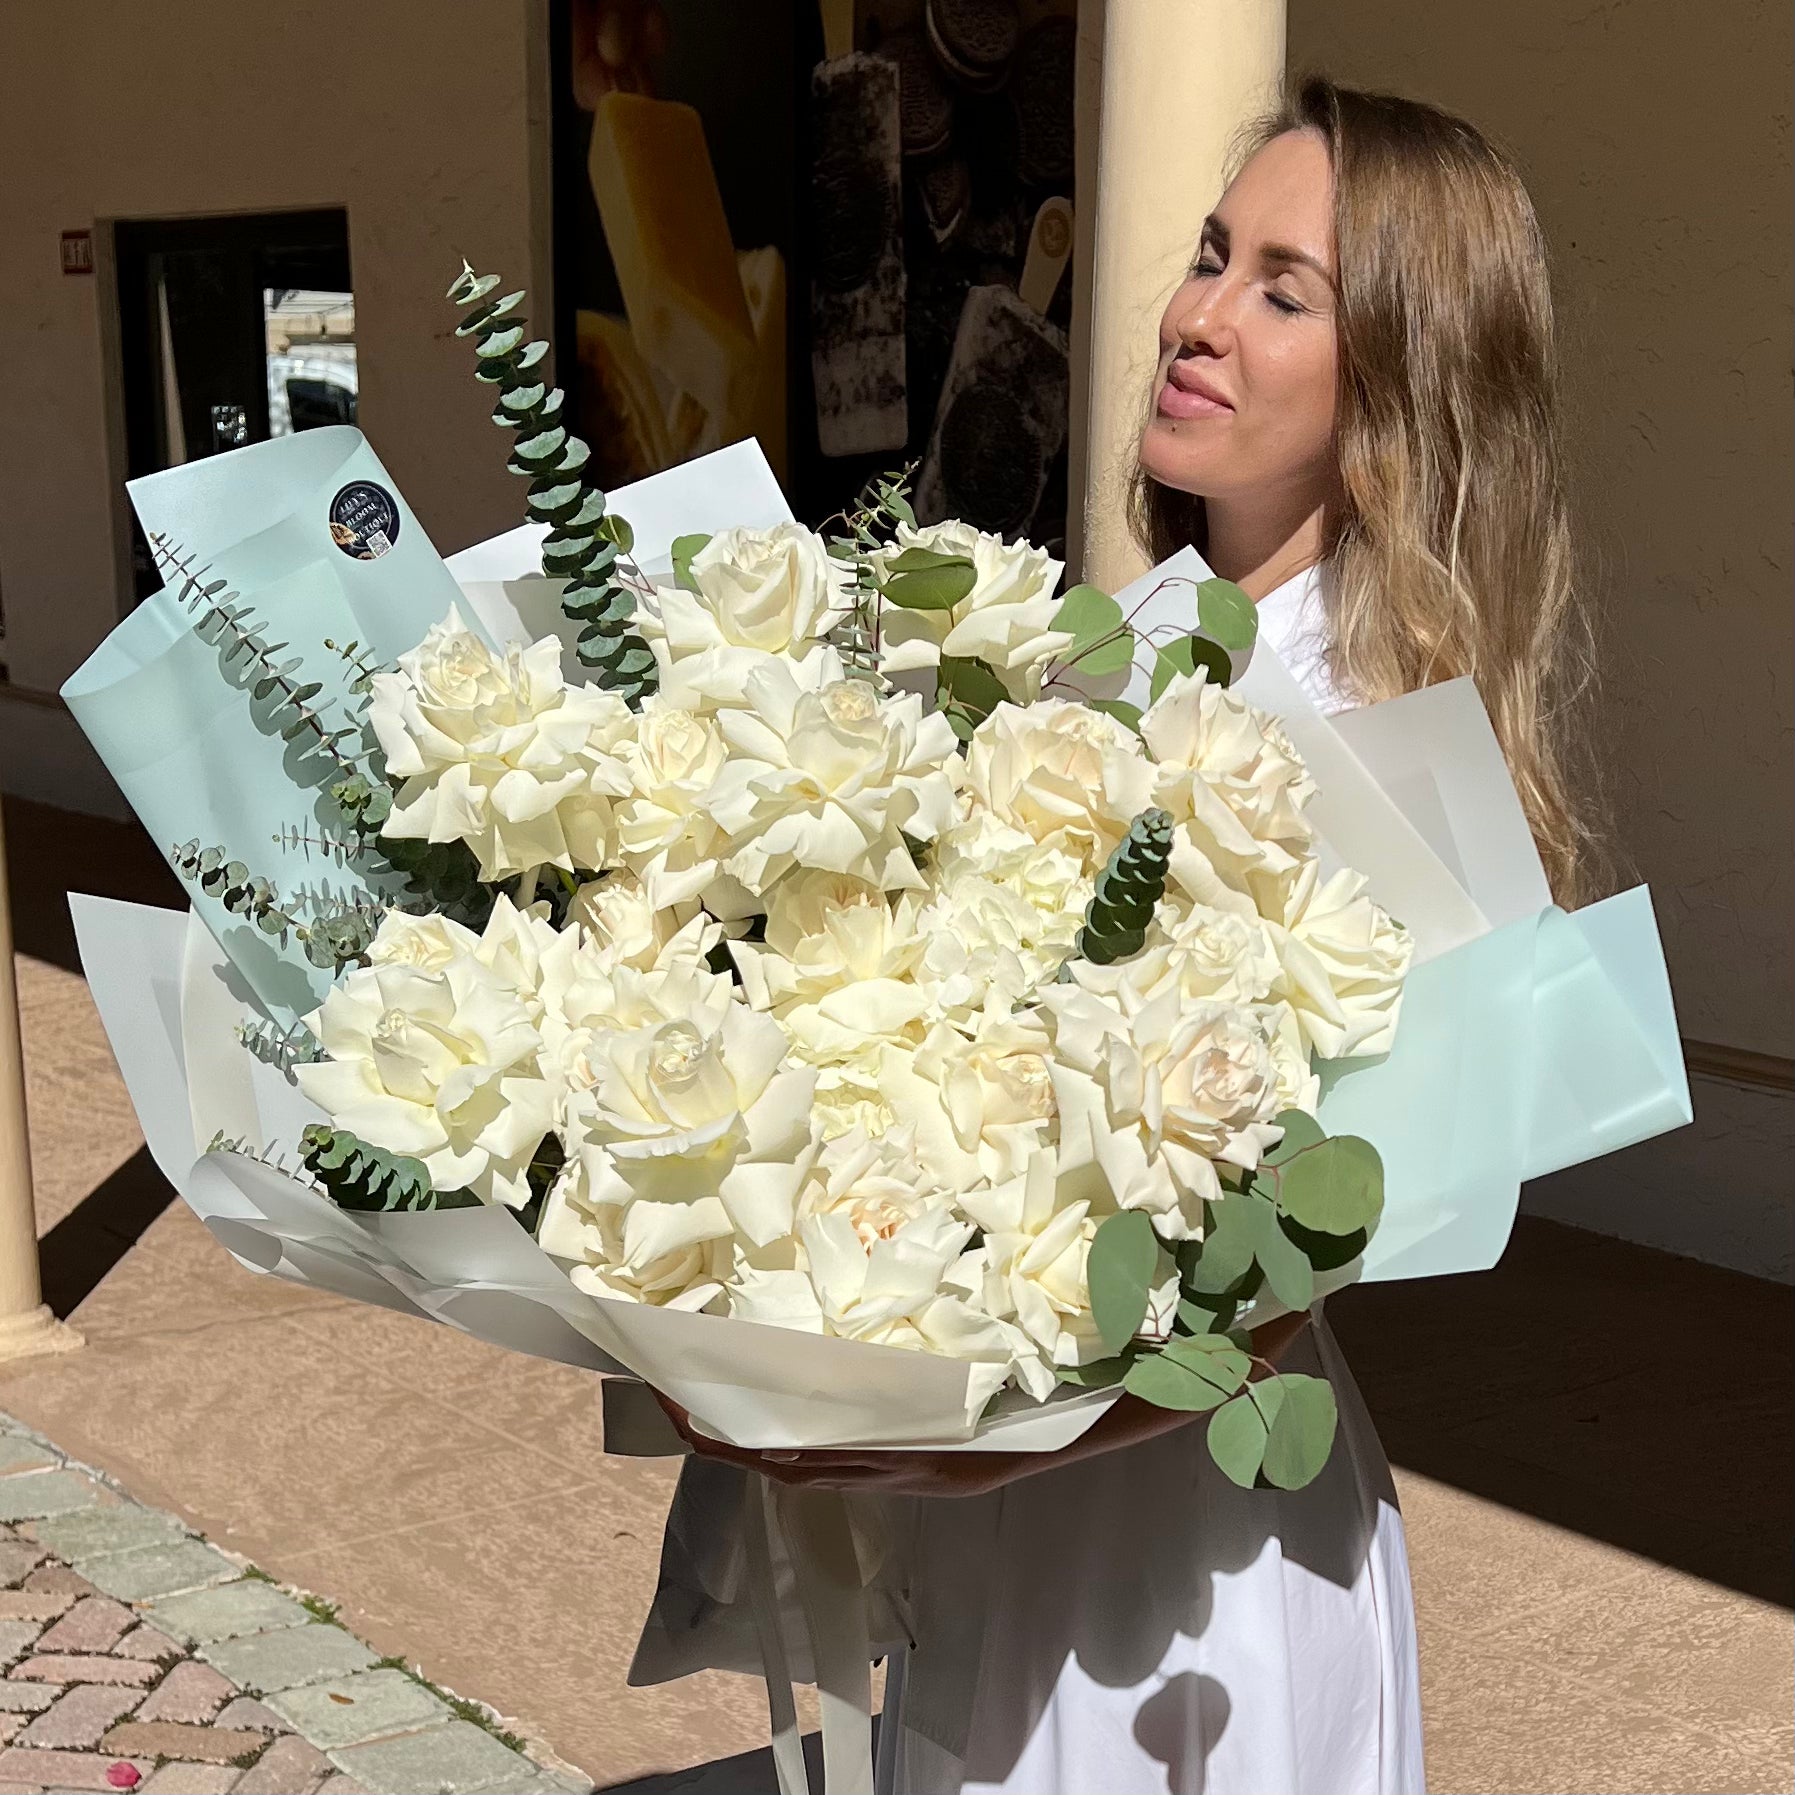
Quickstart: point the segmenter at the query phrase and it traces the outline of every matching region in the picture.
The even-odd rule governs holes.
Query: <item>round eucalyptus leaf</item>
[[[963,558],[934,557],[946,564],[891,572],[881,587],[882,596],[889,602],[901,608],[922,611],[949,611],[970,593],[976,581],[976,571],[971,561]],[[927,551],[906,551],[908,555]]]
[[[1262,1383],[1247,1388],[1217,1409],[1207,1425],[1207,1442],[1212,1459],[1228,1478],[1242,1488],[1254,1488],[1262,1465],[1269,1433],[1266,1417],[1255,1397],[1267,1387]]]
[[[1297,1489],[1311,1482],[1326,1466],[1336,1433],[1337,1405],[1333,1390],[1325,1379],[1302,1374],[1283,1374],[1266,1382],[1281,1389],[1283,1397],[1271,1422],[1263,1455],[1263,1472],[1267,1481],[1281,1489]]]
[[[1369,1142],[1357,1136],[1336,1136],[1298,1153],[1279,1169],[1279,1209],[1303,1227],[1318,1232],[1341,1235],[1372,1227],[1381,1213],[1383,1198],[1382,1160]]]
[[[1085,699],[1087,708],[1101,712],[1114,718],[1138,735],[1140,731],[1143,714],[1141,707],[1122,699]]]
[[[1064,663],[1092,676],[1104,675],[1124,670],[1132,663],[1134,638],[1115,599],[1095,586],[1083,584],[1072,587],[1063,597],[1051,623],[1054,630],[1071,633],[1074,639],[1061,657]]]
[[[1197,589],[1199,626],[1204,635],[1227,650],[1237,653],[1245,652],[1253,646],[1257,631],[1256,603],[1237,585],[1224,579],[1213,578],[1199,584]]]
[[[939,688],[946,698],[965,711],[975,723],[982,720],[1009,697],[1007,690],[994,672],[981,661],[965,657],[941,656],[938,672]]]
[[[1190,635],[1172,641],[1159,649],[1150,681],[1150,700],[1157,700],[1175,679],[1191,675],[1201,666],[1210,684],[1227,685],[1232,675],[1231,663],[1225,648],[1203,637]]]
[[[1108,1351],[1117,1352],[1135,1336],[1146,1317],[1152,1280],[1158,1261],[1158,1244],[1149,1217],[1139,1210],[1124,1210],[1105,1219],[1093,1235],[1086,1263],[1093,1319]]]
[[[1263,1156],[1262,1165],[1280,1166],[1300,1152],[1317,1145],[1327,1139],[1325,1131],[1315,1117],[1303,1111],[1291,1109],[1281,1112],[1272,1120],[1284,1130],[1283,1138]]]
[[[1216,1409],[1242,1387],[1250,1368],[1250,1360],[1224,1335],[1207,1333],[1173,1338],[1161,1351],[1139,1355],[1129,1369],[1123,1385],[1132,1394],[1159,1407],[1194,1412]]]
[[[1312,1266],[1299,1247],[1283,1232],[1277,1208],[1270,1202],[1254,1196],[1248,1199],[1248,1211],[1256,1258],[1274,1295],[1280,1303],[1293,1312],[1307,1309],[1314,1299],[1314,1276]]]

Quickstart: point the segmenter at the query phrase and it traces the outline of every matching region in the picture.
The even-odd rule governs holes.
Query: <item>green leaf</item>
[[[1250,1199],[1248,1212],[1257,1260],[1275,1297],[1288,1309],[1298,1312],[1307,1309],[1314,1299],[1314,1272],[1307,1258],[1281,1229],[1277,1208],[1269,1201],[1254,1196]]]
[[[1193,674],[1198,666],[1204,667],[1211,683],[1226,685],[1231,677],[1231,664],[1225,649],[1203,637],[1188,634],[1158,649],[1150,683],[1150,701],[1156,701],[1175,679]]]
[[[1251,1267],[1255,1256],[1255,1241],[1249,1210],[1252,1198],[1231,1193],[1209,1205],[1209,1226],[1201,1243],[1201,1252],[1185,1282],[1198,1295],[1216,1295],[1232,1289]]]
[[[880,589],[886,601],[901,608],[923,611],[947,611],[967,597],[976,583],[976,570],[970,558],[933,555],[931,551],[910,548],[891,563]],[[929,565],[910,559],[927,556]]]
[[[1199,627],[1205,636],[1232,653],[1244,653],[1253,646],[1257,631],[1257,616],[1255,603],[1240,587],[1226,580],[1213,578],[1199,584],[1197,590]]]
[[[1057,1382],[1083,1388],[1107,1388],[1123,1381],[1132,1363],[1129,1355],[1118,1355],[1081,1366],[1064,1366],[1057,1368],[1055,1374]]]
[[[1158,1261],[1158,1244],[1149,1217],[1140,1210],[1124,1210],[1105,1219],[1096,1230],[1088,1253],[1087,1270],[1093,1318],[1104,1344],[1112,1352],[1119,1351],[1137,1333],[1146,1317],[1152,1280]]]
[[[1256,1387],[1261,1390],[1277,1387],[1282,1395],[1270,1420],[1262,1467],[1266,1481],[1282,1489],[1297,1489],[1311,1482],[1324,1469],[1331,1452],[1337,1425],[1337,1405],[1334,1391],[1325,1379],[1302,1374],[1282,1374]]]
[[[1239,1389],[1248,1375],[1251,1360],[1224,1335],[1206,1333],[1172,1338],[1161,1351],[1138,1356],[1124,1378],[1124,1387],[1132,1394],[1159,1407],[1195,1412],[1217,1408]]]
[[[1080,584],[1067,591],[1054,615],[1052,629],[1072,633],[1074,640],[1061,657],[1066,665],[1076,664],[1082,673],[1098,676],[1124,670],[1132,663],[1134,640],[1117,600],[1093,585]]]
[[[708,544],[711,537],[707,534],[687,534],[675,538],[672,544],[672,566],[676,584],[687,591],[696,592],[698,588],[691,573],[691,563],[696,554]]]
[[[1243,1488],[1252,1489],[1262,1468],[1271,1425],[1284,1398],[1275,1379],[1252,1384],[1217,1410],[1208,1424],[1207,1439],[1212,1459],[1230,1480]]]
[[[1304,1228],[1340,1236],[1373,1226],[1381,1213],[1383,1198],[1383,1175],[1381,1159],[1369,1141],[1351,1135],[1333,1137],[1300,1152],[1280,1169],[1278,1208]]]
[[[1143,714],[1141,707],[1121,699],[1088,699],[1082,700],[1087,708],[1101,712],[1116,719],[1138,735],[1140,731]]]
[[[1298,1153],[1323,1142],[1327,1137],[1319,1122],[1305,1111],[1287,1110],[1280,1113],[1272,1120],[1285,1131],[1283,1137],[1262,1159],[1263,1166],[1279,1167]]]
[[[1282,1229],[1308,1260],[1316,1273],[1331,1272],[1349,1264],[1363,1253],[1373,1231],[1362,1227],[1344,1235],[1308,1230],[1285,1215],[1281,1223]]]
[[[614,514],[605,514],[599,527],[601,534],[615,545],[624,554],[630,554],[635,546],[633,528],[624,517]],[[601,497],[598,502],[602,508],[603,501]]]
[[[1008,692],[997,675],[983,663],[974,659],[943,655],[940,661],[938,676],[941,701],[962,708],[975,723],[983,720],[1000,704],[1008,700]]]
[[[1231,1297],[1217,1295],[1195,1300],[1188,1296],[1180,1298],[1176,1311],[1177,1324],[1191,1335],[1223,1333],[1231,1322],[1237,1306]]]

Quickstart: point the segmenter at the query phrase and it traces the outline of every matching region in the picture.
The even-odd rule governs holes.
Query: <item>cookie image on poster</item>
[[[329,507],[329,527],[333,541],[346,555],[359,560],[376,560],[394,547],[401,523],[395,496],[375,482],[355,481],[338,490]]]

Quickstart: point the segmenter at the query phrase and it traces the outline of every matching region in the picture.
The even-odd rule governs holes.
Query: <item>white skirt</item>
[[[1300,1492],[1241,1491],[1212,1464],[1200,1424],[1008,1486],[987,1498],[912,1502],[909,1559],[912,1637],[891,1761],[900,1795],[1417,1795],[1424,1787],[1413,1611],[1403,1530],[1385,1457],[1330,1332],[1318,1316],[1314,1343],[1296,1347],[1285,1368],[1326,1372],[1340,1397],[1341,1431],[1327,1470]]]

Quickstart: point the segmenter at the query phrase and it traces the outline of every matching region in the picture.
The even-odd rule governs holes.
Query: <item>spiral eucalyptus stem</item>
[[[634,630],[636,592],[647,584],[626,564],[631,537],[625,520],[607,515],[605,495],[585,477],[591,450],[563,421],[564,392],[546,385],[542,369],[550,348],[544,340],[529,340],[519,308],[526,295],[520,290],[491,299],[500,277],[477,275],[466,262],[446,295],[459,307],[472,307],[455,334],[474,339],[477,377],[500,389],[494,421],[516,435],[508,467],[531,482],[526,504],[530,517],[551,527],[542,549],[542,572],[567,582],[561,601],[565,614],[583,626],[575,644],[580,661],[593,669],[597,683],[618,693],[635,709],[658,684],[657,666],[648,645]]]

